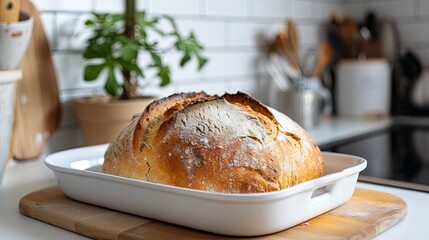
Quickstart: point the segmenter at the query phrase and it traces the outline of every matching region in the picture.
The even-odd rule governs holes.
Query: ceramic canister
[[[337,113],[341,116],[356,118],[373,118],[386,117],[390,112],[391,78],[391,70],[387,61],[383,59],[372,59],[370,60],[361,61],[355,60],[344,60],[339,63],[337,69],[336,97]]]
[[[9,159],[9,153],[11,145],[11,140],[13,124],[14,113],[15,89],[16,81],[22,77],[22,73],[16,69],[11,71],[0,71],[0,183],[1,185],[2,176],[5,170],[7,163]]]
[[[28,14],[21,12],[20,15],[20,21],[16,22],[0,22],[0,70],[8,70],[17,69],[21,63],[21,61],[26,51],[32,32],[33,18]]]

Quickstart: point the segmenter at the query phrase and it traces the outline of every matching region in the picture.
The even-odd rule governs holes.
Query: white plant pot
[[[15,86],[16,81],[20,79],[22,75],[21,71],[17,70],[11,71],[0,71],[0,185],[1,183],[3,174],[7,163],[9,159],[9,154],[11,143],[11,137],[13,125],[14,109]]]
[[[18,68],[25,53],[31,36],[33,23],[33,17],[26,13],[20,12],[20,21],[10,23],[4,22],[0,22],[0,70],[12,70]]]

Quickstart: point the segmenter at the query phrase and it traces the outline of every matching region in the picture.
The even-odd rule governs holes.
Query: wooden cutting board
[[[55,72],[48,43],[38,11],[29,0],[22,0],[21,4],[22,10],[28,12],[33,16],[34,20],[32,35],[25,55],[21,65],[23,77],[17,84],[17,94],[15,124],[13,135],[13,146],[12,150],[14,158],[18,160],[31,159],[37,157],[42,151],[45,143],[48,138],[60,124],[61,108]]]
[[[180,240],[191,239],[195,240],[212,239],[238,239],[234,237],[213,234],[124,213],[75,201],[64,196],[59,188],[55,186],[31,193],[21,199],[19,207],[22,214],[68,230],[85,236],[97,239],[175,239]],[[270,235],[252,238],[237,238],[239,239],[257,239],[270,240],[293,239],[369,239],[400,222],[405,216],[407,212],[406,203],[399,197],[382,192],[357,188],[351,200],[339,207],[333,210],[287,230]]]

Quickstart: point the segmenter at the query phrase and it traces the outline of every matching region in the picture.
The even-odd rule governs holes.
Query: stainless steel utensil
[[[271,78],[275,83],[278,88],[282,91],[285,91],[289,89],[290,88],[289,84],[289,80],[287,80],[279,67],[279,66],[276,65],[271,58],[272,58],[274,54],[271,54],[266,66],[266,69]]]
[[[311,76],[314,69],[316,65],[317,60],[317,56],[316,53],[312,52],[310,52],[306,54],[302,60],[301,64],[304,77],[305,76]]]

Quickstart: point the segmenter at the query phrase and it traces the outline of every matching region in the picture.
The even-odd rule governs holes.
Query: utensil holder
[[[330,91],[322,85],[320,79],[316,78],[301,78],[292,83],[291,88],[285,91],[275,86],[271,86],[269,96],[269,105],[274,108],[283,113],[299,124],[303,128],[308,130],[315,127],[319,124],[321,116],[328,117],[332,115],[332,99]]]
[[[294,90],[288,90],[286,91],[279,91],[275,92],[276,103],[273,107],[282,112],[296,122],[302,127],[307,130],[317,126],[320,120],[320,116],[322,103],[322,98],[318,92],[313,90],[304,90],[300,91]]]

